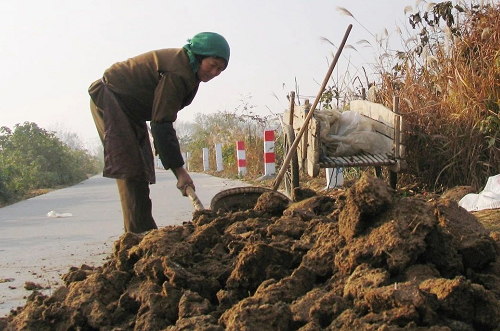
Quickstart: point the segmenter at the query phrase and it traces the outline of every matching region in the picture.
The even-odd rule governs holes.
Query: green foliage
[[[224,162],[224,166],[229,168],[230,169],[237,169],[237,158],[236,154],[237,152],[236,147],[236,143],[232,143],[234,144],[227,144],[222,147],[222,157]]]
[[[8,180],[6,176],[5,177],[1,168],[0,170],[0,202],[5,202],[10,200],[10,194],[6,186],[7,184],[7,180]]]
[[[500,118],[498,113],[495,115],[491,115],[484,119],[479,122],[479,131],[487,137],[488,141],[488,147],[490,148],[494,147],[500,133]]]
[[[327,86],[321,96],[319,102],[320,100],[323,109],[332,109],[334,106],[336,109],[339,103],[340,96],[340,92],[336,87],[332,86]],[[335,103],[332,107],[332,104],[335,99]]]
[[[75,184],[87,178],[87,174],[94,174],[98,172],[98,160],[90,155],[84,150],[73,150],[63,143],[52,133],[38,127],[36,123],[26,122],[22,125],[16,124],[13,131],[6,127],[0,128],[0,199],[4,202],[21,198],[27,193],[32,190],[53,188]]]

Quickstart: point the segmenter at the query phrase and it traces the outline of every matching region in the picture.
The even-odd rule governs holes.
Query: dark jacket
[[[105,127],[104,143],[105,149],[105,163],[104,176],[118,178],[145,180],[155,183],[154,169],[146,121],[151,121],[151,131],[156,149],[166,169],[180,167],[184,164],[173,124],[177,117],[177,112],[191,103],[198,89],[199,81],[190,66],[188,57],[182,49],[165,49],[152,51],[113,65],[105,71],[103,77],[92,84],[89,89],[89,93],[96,106],[103,111]]]

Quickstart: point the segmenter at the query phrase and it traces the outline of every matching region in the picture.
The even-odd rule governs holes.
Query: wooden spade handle
[[[197,211],[200,211],[205,209],[202,203],[198,197],[197,196],[194,190],[191,186],[188,185],[186,188],[186,193],[190,199],[193,204],[193,205]]]

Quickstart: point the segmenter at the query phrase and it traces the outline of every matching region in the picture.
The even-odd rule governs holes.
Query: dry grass
[[[496,209],[492,210],[487,210],[475,212],[473,213],[476,218],[482,223],[485,228],[491,232],[495,232],[499,234],[500,234],[500,209]]]
[[[62,188],[64,187],[56,187],[58,188],[48,189],[40,189],[32,190],[28,191],[25,195],[16,199],[13,198],[13,199],[7,202],[3,201],[0,201],[0,208],[5,207],[18,202],[32,198],[38,196],[45,194],[58,189]]]
[[[418,181],[435,190],[461,185],[470,185],[479,189],[485,184],[488,177],[497,173],[500,162],[499,126],[500,94],[500,24],[500,4],[480,8],[468,9],[460,22],[456,24],[457,32],[454,36],[452,47],[448,48],[442,39],[436,39],[419,55],[415,53],[416,48],[407,51],[402,58],[396,71],[382,73],[380,101],[386,104],[391,104],[393,95],[398,94],[403,101],[401,107],[406,126],[408,160],[409,164],[408,179],[412,181]],[[433,33],[442,37],[448,30],[444,29]]]

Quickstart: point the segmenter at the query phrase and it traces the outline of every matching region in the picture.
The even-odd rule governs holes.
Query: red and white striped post
[[[244,145],[244,141],[238,141],[236,142],[237,148],[237,153],[238,173],[239,175],[244,176],[247,174],[246,161],[245,149]]]
[[[264,154],[265,172],[265,176],[268,176],[275,175],[275,153],[274,149],[275,139],[275,135],[274,130],[270,130],[268,131],[264,131]]]

